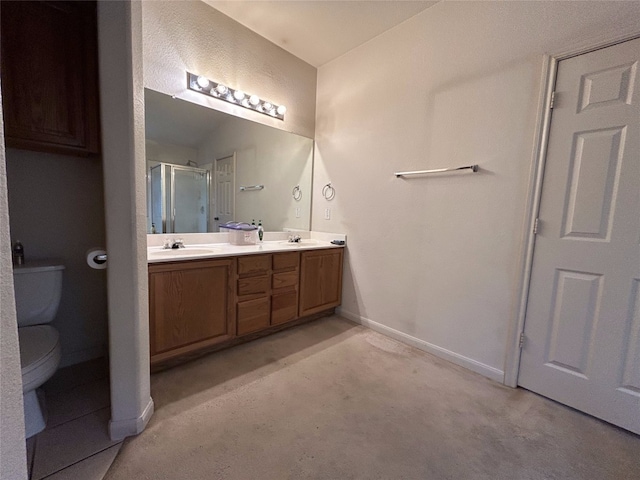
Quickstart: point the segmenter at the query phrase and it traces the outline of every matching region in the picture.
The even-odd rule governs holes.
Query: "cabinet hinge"
[[[525,339],[525,335],[523,331],[520,335],[519,340],[519,348],[522,349],[524,344]]]
[[[539,220],[539,218],[536,218],[534,222],[533,230],[533,234],[536,235],[538,234]]]
[[[553,109],[554,108],[556,93],[554,90],[551,94],[550,102],[549,107],[551,109]]]

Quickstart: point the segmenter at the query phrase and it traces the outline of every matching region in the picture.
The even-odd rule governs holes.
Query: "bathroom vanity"
[[[331,313],[341,303],[343,247],[330,244],[332,240],[347,240],[343,234],[310,231],[314,143],[311,139],[145,88],[145,120],[148,185],[147,211],[149,279],[151,365],[154,371],[205,353],[237,344]],[[232,234],[220,230],[221,225],[239,219],[255,219],[265,227],[263,242],[257,245],[237,245]],[[161,248],[168,234],[173,245],[184,239],[187,248],[175,250]],[[300,241],[288,243],[290,236]]]
[[[194,250],[200,258],[183,259],[170,253],[160,258],[149,256],[150,339],[151,366],[156,370],[208,352],[241,343],[331,313],[341,303],[343,248],[326,242],[317,242],[310,246],[289,246],[270,241],[270,245],[251,247],[214,247],[209,255],[204,249]]]

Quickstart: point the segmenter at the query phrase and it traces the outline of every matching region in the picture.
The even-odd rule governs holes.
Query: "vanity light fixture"
[[[202,76],[197,75],[187,72],[187,81],[189,89],[227,102],[283,120],[287,108],[283,105],[276,105],[260,98],[256,95],[248,94],[240,90],[236,90]]]

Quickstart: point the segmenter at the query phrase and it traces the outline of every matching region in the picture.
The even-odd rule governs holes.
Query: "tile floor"
[[[110,416],[110,404],[108,370],[107,360],[103,358],[86,362],[61,369],[43,386],[45,392],[48,415],[46,430],[27,440],[27,449],[29,476],[30,480],[65,480],[69,479],[102,480],[121,447],[121,443],[113,442],[108,436],[108,423]]]

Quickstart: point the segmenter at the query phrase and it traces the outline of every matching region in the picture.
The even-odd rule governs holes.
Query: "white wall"
[[[247,122],[239,119],[230,118],[217,127],[200,148],[200,163],[210,162],[214,159],[231,155],[236,151],[236,213],[235,220],[247,222],[261,220],[266,231],[280,231],[284,228],[291,228],[308,230],[310,226],[312,150],[313,143],[310,139],[285,132],[266,128],[262,125]],[[239,192],[239,185],[265,185],[264,190]],[[303,193],[300,201],[293,200],[292,191],[298,184]],[[296,218],[295,208],[300,208],[300,217]]]
[[[146,139],[145,146],[145,153],[147,162],[152,162],[154,165],[161,162],[185,166],[188,161],[198,162],[198,149],[184,146],[165,143],[154,140]]]
[[[121,438],[143,430],[153,411],[153,403],[149,396],[148,289],[146,274],[146,195],[144,137],[144,86],[166,93],[188,98],[183,81],[186,67],[286,105],[294,110],[285,123],[278,126],[309,136],[313,135],[315,115],[315,69],[274,46],[201,2],[104,2],[99,2],[98,14],[101,96],[107,240],[110,256],[108,269],[110,360],[112,417],[110,427],[112,438]],[[242,53],[211,56],[212,50],[223,45],[242,46]],[[210,40],[203,42],[201,34]]]
[[[530,179],[544,56],[594,44],[640,27],[640,2],[442,2],[319,69],[318,76],[313,221],[313,230],[346,232],[349,240],[342,313],[405,339],[500,381],[505,360],[508,327],[517,310],[524,217]],[[479,163],[480,173],[406,179],[395,179],[393,172],[465,165]],[[319,196],[322,186],[330,180],[337,191],[335,199],[329,203]],[[332,207],[332,220],[324,220],[324,208]]]
[[[2,108],[0,111],[0,273],[0,433],[0,478],[22,480],[27,478],[24,417],[22,394],[22,384],[13,283],[9,221],[7,182],[5,164],[5,152]]]
[[[315,117],[316,69],[216,10],[201,1],[149,1],[143,3],[144,82],[145,87],[219,110],[309,137],[314,135]],[[186,89],[186,71],[205,75],[212,79],[287,107],[286,120],[281,121]]]
[[[102,130],[108,260],[108,288],[111,409],[110,435],[112,439],[119,439],[142,432],[153,412],[153,402],[150,395],[148,296],[146,250],[146,195],[144,139],[144,91],[142,81],[142,66],[141,5],[139,1],[125,2],[100,1],[98,5],[98,32]]]
[[[86,262],[86,252],[93,247],[105,247],[105,220],[103,190],[102,162],[100,158],[86,158],[13,149],[7,149],[7,166],[11,236],[13,241],[19,240],[24,244],[26,262],[35,258],[55,259],[65,265],[61,303],[52,325],[59,331],[62,351],[61,367],[104,356],[107,343],[107,300],[105,271],[91,269]]]

